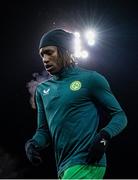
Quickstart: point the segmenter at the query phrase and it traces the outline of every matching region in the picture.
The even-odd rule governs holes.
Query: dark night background
[[[112,140],[107,151],[108,166],[105,178],[132,178],[138,178],[138,139],[138,120],[137,113],[138,103],[137,94],[138,86],[137,82],[138,70],[138,27],[137,2],[130,0],[98,0],[80,0],[59,1],[50,0],[46,1],[20,1],[16,2],[12,1],[6,1],[1,4],[1,53],[1,80],[0,95],[1,111],[0,134],[0,178],[56,178],[56,171],[52,148],[51,146],[42,156],[46,157],[42,165],[37,168],[31,165],[26,158],[24,148],[25,142],[31,137],[35,131],[36,125],[36,112],[31,107],[29,101],[30,95],[26,86],[33,78],[33,73],[37,73],[41,74],[44,69],[38,53],[38,47],[40,38],[43,33],[53,28],[61,27],[73,31],[78,31],[82,32],[89,27],[96,27],[99,33],[98,39],[96,45],[89,49],[90,55],[88,59],[83,62],[80,62],[80,66],[97,71],[105,76],[108,80],[114,94],[118,99],[128,118],[128,125],[126,129]]]

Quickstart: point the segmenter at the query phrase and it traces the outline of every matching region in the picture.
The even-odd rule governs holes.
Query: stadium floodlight
[[[88,52],[85,50],[84,49],[81,53],[81,57],[84,59],[86,59],[88,56]]]
[[[80,33],[79,32],[75,32],[74,35],[75,35],[74,46],[75,54],[74,52],[75,57],[80,58],[81,56],[81,46]]]
[[[88,45],[92,46],[95,45],[95,40],[94,39],[90,39],[89,41],[88,39]]]
[[[88,30],[85,34],[86,39],[89,46],[90,45],[91,46],[95,44],[96,34],[97,33],[93,30]]]
[[[76,38],[80,38],[80,33],[79,32],[75,32],[74,34]]]
[[[86,37],[81,39],[81,34],[78,32],[74,32],[75,39],[74,42],[74,56],[78,58],[86,59],[88,56],[88,52],[86,50],[82,49],[82,44],[83,44],[82,40],[84,41],[85,38],[87,40],[87,44],[90,46],[91,46],[95,45],[96,39],[96,32],[93,30],[88,30],[87,32],[86,30],[85,36]]]

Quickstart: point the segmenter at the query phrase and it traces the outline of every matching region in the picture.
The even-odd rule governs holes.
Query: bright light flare
[[[84,50],[81,52],[81,56],[84,60],[85,59],[88,57],[88,52]]]
[[[87,40],[90,39],[95,39],[96,37],[96,32],[94,30],[90,30],[86,32],[86,36],[85,34]]]
[[[96,33],[94,30],[90,30],[86,32],[85,35],[85,36],[87,40],[88,45],[92,46],[95,45]]]
[[[76,32],[74,33],[75,37],[75,41],[74,39],[75,43],[74,41],[74,46],[75,54],[74,52],[75,57],[80,58],[81,56],[81,46],[80,33],[78,32]]]
[[[75,32],[74,34],[76,38],[80,38],[80,33],[79,32]]]
[[[92,46],[95,45],[95,40],[94,39],[90,39],[89,41],[88,39],[88,45]]]
[[[88,56],[89,55],[87,51],[83,49],[82,48],[82,44],[81,40],[84,38],[81,39],[81,36],[79,32],[74,32],[75,39],[74,42],[74,56],[78,58],[86,59]],[[89,30],[85,33],[85,37],[87,41],[87,43],[90,47],[91,46],[95,45],[96,39],[96,32],[93,30]]]

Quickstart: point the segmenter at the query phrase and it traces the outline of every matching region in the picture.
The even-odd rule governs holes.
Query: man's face
[[[48,72],[49,73],[53,75],[59,72],[63,67],[63,62],[61,58],[59,56],[58,51],[56,46],[48,46],[41,48],[39,51],[39,53],[43,61],[45,67]]]

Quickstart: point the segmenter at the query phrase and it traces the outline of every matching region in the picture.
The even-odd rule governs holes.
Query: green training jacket
[[[37,87],[36,92],[37,116],[37,127],[36,132],[33,137],[38,143],[41,148],[46,148],[51,142],[54,146],[56,163],[57,166],[58,176],[66,169],[71,166],[77,164],[87,164],[88,150],[91,145],[92,145],[92,141],[97,132],[98,127],[99,123],[100,114],[97,108],[96,104],[100,104],[108,113],[110,117],[110,119],[106,126],[102,128],[109,133],[111,137],[115,136],[121,132],[125,128],[127,124],[127,119],[125,114],[112,92],[108,83],[104,76],[95,71],[87,70],[74,66],[76,67],[71,67],[65,68],[60,72],[56,75],[55,75],[50,79],[41,83]],[[102,166],[106,166],[106,155],[104,154],[100,161],[96,164]]]

